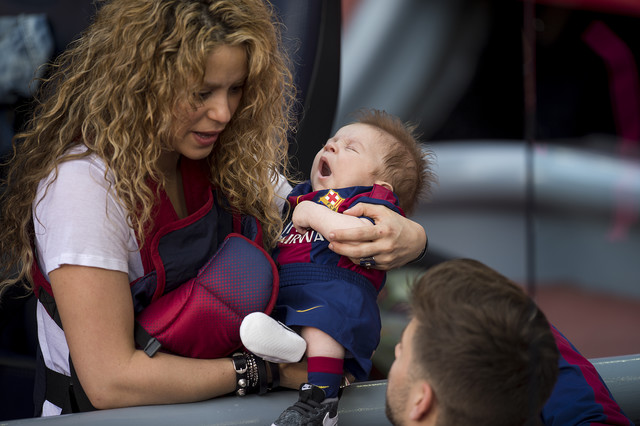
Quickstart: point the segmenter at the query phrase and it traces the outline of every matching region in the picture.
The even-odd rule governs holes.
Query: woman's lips
[[[203,146],[209,146],[215,143],[218,137],[219,132],[198,132],[194,131],[193,134],[195,139],[197,143]]]

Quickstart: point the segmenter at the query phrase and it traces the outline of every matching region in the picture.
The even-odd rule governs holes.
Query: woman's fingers
[[[401,266],[417,258],[424,248],[426,243],[426,234],[422,226],[383,206],[364,203],[360,203],[343,213],[355,216],[366,216],[374,220],[375,226],[366,226],[333,231],[328,237],[331,242],[329,248],[337,253],[348,257],[356,264],[360,264],[362,258],[374,257],[376,269],[387,270]]]

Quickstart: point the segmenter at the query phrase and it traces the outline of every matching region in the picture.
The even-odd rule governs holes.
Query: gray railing
[[[148,425],[152,426],[171,425],[268,425],[287,407],[297,399],[296,391],[279,391],[263,396],[251,395],[244,397],[230,396],[197,403],[173,405],[138,407],[84,413],[47,418],[29,419],[0,422],[2,426],[44,425],[48,426],[61,425],[103,426],[124,425]],[[614,397],[625,413],[636,423],[640,423],[640,354],[593,359],[591,361],[606,382]],[[385,415],[385,404],[386,380],[357,383],[345,389],[340,405],[340,423],[346,425],[388,425]]]

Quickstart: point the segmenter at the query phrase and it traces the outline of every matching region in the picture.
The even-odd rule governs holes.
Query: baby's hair
[[[431,193],[431,185],[436,179],[435,175],[431,169],[433,153],[419,142],[419,136],[416,132],[417,124],[405,123],[397,117],[382,110],[372,109],[363,109],[355,112],[355,122],[369,125],[375,127],[390,136],[386,154],[383,160],[384,169],[375,174],[390,183],[393,187],[395,193],[398,197],[400,205],[407,215],[413,211],[421,198]]]

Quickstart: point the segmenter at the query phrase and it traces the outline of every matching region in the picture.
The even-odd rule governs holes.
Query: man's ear
[[[393,192],[393,187],[389,182],[379,180],[374,182],[376,184],[382,186],[392,192]]]
[[[434,392],[430,384],[423,380],[420,380],[414,387],[414,391],[411,396],[411,405],[409,408],[409,417],[412,421],[417,422],[425,419],[427,416],[435,414],[436,404]]]

